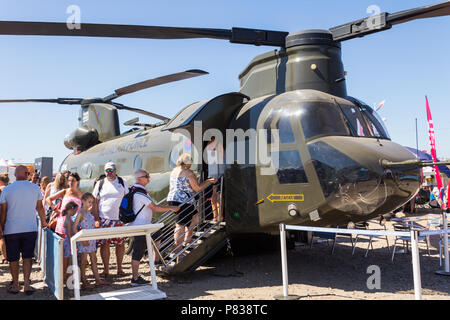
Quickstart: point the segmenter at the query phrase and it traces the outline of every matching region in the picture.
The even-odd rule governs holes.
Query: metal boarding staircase
[[[178,215],[186,213],[187,208],[176,213],[169,211],[163,214],[155,223],[163,223],[164,227],[154,235],[152,240],[154,249],[162,264],[161,271],[170,274],[176,274],[194,271],[199,266],[220,250],[227,242],[227,236],[225,228],[225,222],[218,221],[213,223],[214,212],[211,199],[213,195],[213,187],[217,188],[218,193],[217,206],[216,211],[222,211],[222,218],[223,216],[223,186],[223,176],[215,186],[209,185],[204,189],[197,192],[179,206],[181,206],[195,198],[196,203],[195,208],[197,212],[197,219],[193,219],[182,234],[175,240],[175,233],[177,224],[176,219]],[[192,232],[192,239],[186,243],[183,239],[188,232]],[[189,215],[180,221],[181,223],[185,219],[189,219]],[[163,203],[166,199],[159,202]]]

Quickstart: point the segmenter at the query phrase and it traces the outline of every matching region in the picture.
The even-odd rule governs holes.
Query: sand
[[[397,253],[392,264],[385,239],[374,239],[374,249],[369,251],[367,259],[364,256],[368,241],[362,237],[353,256],[349,236],[338,237],[335,253],[331,254],[331,243],[314,241],[312,248],[304,245],[299,245],[288,251],[289,294],[296,295],[302,300],[401,300],[414,299],[414,291],[411,254]],[[168,300],[239,300],[243,299],[254,300],[272,300],[283,293],[280,249],[239,256],[223,255],[217,256],[190,274],[176,278],[158,277],[158,288],[166,293]],[[420,252],[422,299],[450,299],[450,277],[435,274],[436,270],[442,269],[439,265],[439,257],[438,236],[431,237],[430,256],[428,256],[425,243],[419,243]],[[55,300],[54,296],[42,281],[42,274],[38,265],[34,263],[32,274],[33,285],[37,290],[33,295],[27,296],[22,292],[16,295],[7,293],[6,288],[11,279],[8,265],[0,265],[0,300]],[[116,269],[114,249],[111,258],[112,285],[81,292],[81,296],[101,292],[129,288],[131,269],[131,257],[126,255],[123,263],[126,276],[115,276]],[[150,275],[147,259],[140,266],[143,278],[150,279]],[[377,284],[373,279],[373,272],[371,268],[380,269],[379,288],[372,286]],[[74,291],[65,289],[65,299],[71,299]],[[88,270],[89,279],[93,282],[92,271]],[[389,237],[391,249],[394,241],[393,237]],[[388,229],[392,229],[392,222],[387,222]],[[371,228],[380,227],[371,222]],[[426,225],[426,221],[422,221],[421,225]],[[99,264],[100,272],[103,267]]]

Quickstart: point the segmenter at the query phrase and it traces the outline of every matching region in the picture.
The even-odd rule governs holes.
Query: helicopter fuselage
[[[115,162],[120,176],[133,183],[134,171],[140,168],[146,169],[152,177],[147,191],[158,202],[168,195],[169,177],[179,155],[185,152],[191,153],[196,150],[201,156],[208,131],[214,129],[219,133],[225,132],[221,138],[225,146],[224,209],[227,228],[230,233],[272,232],[277,230],[279,223],[325,226],[344,225],[351,221],[356,222],[364,221],[393,210],[412,198],[418,190],[420,182],[420,170],[414,167],[400,167],[385,169],[382,165],[383,160],[398,162],[416,158],[407,149],[390,140],[386,130],[372,109],[358,100],[351,98],[345,99],[315,90],[306,89],[265,96],[245,101],[244,96],[236,92],[187,106],[167,124],[155,128],[137,130],[96,145],[81,153],[69,155],[60,168],[78,172],[82,179],[80,186],[85,191],[93,190],[94,181],[103,171],[103,165],[109,161]],[[229,118],[215,119],[213,110],[220,115],[228,108],[234,108],[234,112],[228,112]],[[191,168],[202,176],[202,157],[193,157],[201,160]],[[200,141],[195,140],[196,130],[201,130]],[[184,128],[186,137],[175,130]],[[214,119],[208,122],[204,119],[205,115]],[[202,128],[195,128],[198,123],[203,124]]]

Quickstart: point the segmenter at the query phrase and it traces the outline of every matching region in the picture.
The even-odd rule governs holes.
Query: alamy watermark
[[[381,27],[381,10],[379,6],[375,5],[371,5],[367,8],[366,12],[369,14],[371,14],[370,19],[367,20],[367,27],[371,30],[376,29],[380,29]]]
[[[367,274],[371,274],[370,275],[366,282],[367,288],[370,290],[380,290],[381,288],[381,271],[379,266],[375,265],[370,265],[367,269]]]
[[[67,28],[70,30],[75,30],[73,29],[80,30],[81,28],[81,10],[79,6],[75,5],[71,5],[67,7],[66,12],[69,16],[66,21]]]
[[[206,129],[203,133],[201,121],[194,121],[193,138],[191,132],[186,129],[176,129],[171,137],[171,141],[176,143],[172,150],[177,156],[183,152],[180,150],[186,150],[186,144],[188,140],[191,144],[191,150],[188,151],[192,157],[193,164],[200,164],[204,163],[221,165],[225,164],[254,165],[260,167],[260,175],[272,175],[276,173],[279,167],[279,144],[278,129],[273,129],[269,130],[263,129],[255,129],[251,128],[244,131],[243,129],[226,129],[224,138],[222,131],[215,128]],[[216,153],[214,158],[209,155],[207,148],[199,149],[206,141],[210,141],[213,136],[217,145],[222,145],[225,154]],[[270,135],[270,143],[268,143],[268,135]],[[220,150],[220,148],[215,149]]]

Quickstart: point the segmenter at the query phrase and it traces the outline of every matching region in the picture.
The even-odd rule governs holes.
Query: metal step
[[[207,238],[195,248],[194,248],[180,261],[173,266],[167,273],[174,274],[188,272],[192,272],[199,266],[221,249],[226,243],[227,234],[225,228],[221,228],[210,234],[208,238]]]

